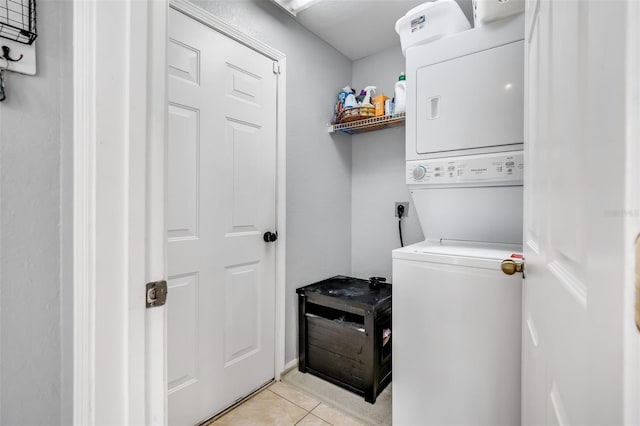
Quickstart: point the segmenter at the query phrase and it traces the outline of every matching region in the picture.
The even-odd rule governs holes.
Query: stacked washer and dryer
[[[418,46],[406,49],[407,91],[406,149],[406,178],[426,241],[393,251],[393,425],[520,425],[521,308],[522,274],[507,275],[500,268],[504,260],[521,261],[523,197],[523,154],[524,16],[518,15]]]

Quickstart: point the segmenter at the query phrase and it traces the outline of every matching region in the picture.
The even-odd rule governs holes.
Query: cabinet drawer
[[[359,361],[345,357],[320,347],[309,344],[307,354],[307,364],[310,369],[315,370],[326,375],[360,389],[364,389],[364,376],[365,372],[364,365]]]
[[[364,348],[367,341],[367,337],[363,328],[349,325],[351,323],[343,323],[311,315],[306,315],[307,327],[307,341],[309,346],[313,345],[353,360],[361,360]]]

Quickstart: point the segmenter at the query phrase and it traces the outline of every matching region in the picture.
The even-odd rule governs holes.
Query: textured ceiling
[[[426,1],[404,0],[324,0],[298,13],[297,19],[301,24],[331,45],[350,59],[355,60],[368,56],[395,45],[399,45],[399,38],[395,31],[395,22],[409,10]],[[472,24],[472,0],[456,0]]]

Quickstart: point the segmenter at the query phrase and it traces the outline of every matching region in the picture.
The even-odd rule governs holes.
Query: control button
[[[414,168],[412,173],[415,180],[419,180],[423,179],[426,173],[426,169],[424,165],[419,165]]]

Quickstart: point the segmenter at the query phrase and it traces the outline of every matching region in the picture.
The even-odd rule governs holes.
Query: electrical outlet
[[[397,217],[398,217],[398,206],[401,205],[405,208],[404,209],[403,217],[407,217],[408,216],[409,208],[409,202],[396,202],[395,205],[394,216]]]

